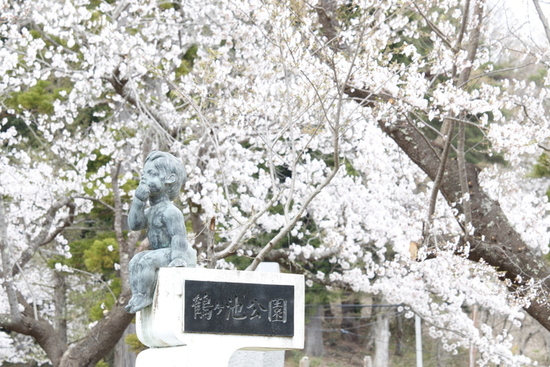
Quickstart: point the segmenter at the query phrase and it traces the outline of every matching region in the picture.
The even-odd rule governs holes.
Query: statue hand
[[[140,184],[136,190],[135,193],[135,197],[140,200],[145,202],[146,201],[149,199],[150,193],[149,187],[146,185]]]
[[[184,259],[180,258],[175,258],[177,259],[173,259],[168,266],[169,267],[187,267],[188,264],[187,263]]]

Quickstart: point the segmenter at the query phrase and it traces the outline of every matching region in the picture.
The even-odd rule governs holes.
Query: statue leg
[[[138,293],[138,279],[140,278],[139,271],[139,263],[140,259],[149,251],[144,251],[139,253],[138,253],[130,260],[129,265],[129,277],[130,287],[132,291],[132,294]]]
[[[169,248],[145,251],[134,256],[130,262],[130,284],[132,292],[132,297],[126,307],[126,311],[130,313],[134,313],[148,306],[152,303],[158,274],[158,268],[169,265],[171,256],[171,252]]]

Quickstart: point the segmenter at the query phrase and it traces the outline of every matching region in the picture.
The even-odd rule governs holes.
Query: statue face
[[[156,168],[153,162],[147,162],[144,167],[140,183],[140,185],[146,185],[149,189],[151,196],[154,196],[163,192],[164,192],[164,184],[165,186],[164,174]]]

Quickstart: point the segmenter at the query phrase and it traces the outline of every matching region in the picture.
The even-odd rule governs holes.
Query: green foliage
[[[104,360],[100,360],[96,365],[96,367],[110,367],[109,364],[107,364]]]
[[[93,153],[96,157],[95,159],[88,161],[87,166],[87,171],[88,175],[94,174],[98,172],[99,169],[107,164],[111,161],[112,157],[108,155],[105,155],[101,154],[99,149],[97,149],[93,151]]]
[[[547,153],[543,153],[538,157],[537,162],[534,166],[532,171],[531,176],[535,178],[550,177],[550,157]],[[546,191],[546,195],[550,201],[550,188]],[[550,254],[545,257],[550,261]]]
[[[63,91],[68,92],[70,88],[62,88],[56,87],[50,80],[39,80],[35,86],[29,88],[28,90],[14,93],[6,100],[6,105],[12,108],[18,112],[22,112],[24,110],[45,114],[52,114],[54,110],[53,104],[56,99],[62,99],[61,92]]]
[[[344,161],[344,166],[346,170],[347,175],[356,177],[360,175],[356,169],[353,166],[350,160],[346,159]]]
[[[62,256],[54,256],[48,261],[48,265],[54,269],[56,262],[79,270],[90,271],[95,271],[89,269],[86,265],[87,256],[91,256],[97,258],[97,256],[88,250],[97,242],[103,244],[107,243],[106,247],[113,243],[110,241],[114,239],[114,232],[107,232],[96,235],[94,238],[88,238],[71,242],[69,244],[69,251],[72,256],[69,259]],[[118,243],[116,246],[117,251],[115,256],[118,256]],[[94,247],[98,249],[102,246],[98,244]],[[94,264],[93,260],[90,264]]]
[[[109,285],[110,291],[103,292],[103,296],[98,299],[93,305],[90,309],[89,317],[91,321],[95,321],[99,320],[105,316],[109,309],[111,309],[116,301],[113,295],[116,297],[119,295],[122,287],[121,279],[117,277],[113,278]]]
[[[52,114],[54,111],[54,101],[66,98],[62,95],[71,91],[71,87],[66,79],[60,78],[53,80],[39,80],[34,86],[22,91],[13,93],[8,96],[4,102],[8,112],[1,112],[0,118],[5,118],[6,122],[2,126],[0,131],[5,131],[13,127],[22,138],[23,148],[41,148],[41,144],[40,140],[41,132],[27,122],[15,115],[26,111],[39,114]],[[43,151],[39,152],[29,151],[37,159],[45,159],[44,155],[50,153]]]
[[[419,28],[423,31],[421,36],[417,38],[405,35],[401,29],[396,32],[398,41],[393,43],[388,44],[384,52],[391,55],[390,64],[396,63],[408,65],[413,61],[411,57],[403,53],[404,48],[408,45],[414,45],[418,53],[423,57],[433,50],[433,40],[430,38],[431,30],[426,26]],[[410,11],[406,14],[410,22],[421,21],[421,16],[415,12]]]
[[[528,80],[535,83],[538,87],[543,87],[544,85],[545,79],[548,74],[548,72],[547,68],[543,67],[541,67],[536,70],[533,74],[529,75]]]
[[[356,19],[361,17],[362,13],[361,8],[350,0],[346,3],[339,6],[337,10],[337,16],[340,21],[347,25],[349,25],[352,19]]]
[[[84,263],[88,271],[98,273],[110,272],[114,268],[114,264],[118,262],[119,257],[118,244],[114,238],[106,238],[102,240],[95,240],[92,245],[88,249],[84,251]]]
[[[550,175],[550,156],[546,153],[542,153],[538,158],[533,170],[532,176],[536,178],[549,177]]]
[[[112,211],[103,204],[95,203],[89,216],[97,223],[103,223],[110,224],[114,219],[114,215]],[[101,154],[99,150],[94,150],[93,152],[96,156],[96,158],[87,162],[87,178],[98,172],[100,168],[106,165],[112,160],[112,156]],[[139,184],[139,180],[137,178],[128,180],[121,186],[121,192],[124,193],[128,192],[137,188]],[[107,204],[113,206],[114,204],[114,197],[112,191],[109,189],[109,195],[102,197],[102,201]],[[91,187],[84,187],[84,191],[91,196],[95,196],[94,192],[97,188],[96,184],[92,183]],[[129,196],[122,194],[122,202],[130,202],[131,198]],[[110,189],[113,185],[110,183],[105,183],[105,186]]]
[[[245,255],[241,255],[241,256],[237,255],[228,256],[225,260],[229,263],[233,264],[236,268],[238,270],[244,270],[252,263],[253,259],[254,258]]]
[[[193,43],[188,49],[183,56],[181,62],[180,66],[175,70],[176,77],[187,75],[191,72],[194,65],[194,61],[197,57],[198,45]]]
[[[130,346],[130,350],[136,353],[138,353],[148,348],[145,345],[141,343],[137,336],[137,334],[129,334],[129,335],[125,337],[125,343]]]
[[[28,125],[23,119],[19,118],[7,113],[0,113],[0,119],[6,118],[6,123],[0,127],[0,132],[5,132],[12,127],[16,129],[17,133],[23,138],[22,140],[23,144],[27,147],[36,147],[40,144],[36,138],[37,130],[33,127]]]
[[[181,9],[181,5],[177,2],[173,1],[160,0],[162,1],[159,1],[159,8],[166,10],[169,9],[173,9],[177,10]]]
[[[316,284],[318,283],[313,283],[312,287],[306,287],[305,298],[305,304],[310,305],[319,305],[328,304],[331,298],[330,292],[326,288],[324,285]],[[306,316],[311,316],[316,310],[314,307],[306,307]]]
[[[111,115],[112,111],[110,107],[106,104],[98,104],[92,107],[87,107],[80,110],[78,115],[75,120],[74,125],[77,126],[86,127],[90,126],[94,123],[100,122],[107,117]],[[98,117],[102,115],[106,117]]]
[[[114,4],[117,1],[115,0],[90,0],[89,4],[86,6],[88,10],[95,9],[102,3]]]
[[[465,129],[465,134],[466,138],[465,145],[466,152],[465,153],[466,160],[471,163],[479,165],[484,165],[490,163],[496,163],[503,164],[506,162],[501,154],[492,154],[491,145],[488,139],[486,139],[484,134],[481,130],[474,126],[466,124]]]
[[[119,260],[118,244],[114,237],[113,231],[99,234],[94,237],[70,242],[68,247],[72,258],[66,258],[62,256],[56,256],[47,261],[50,267],[54,268],[56,263],[59,263],[84,272],[96,274],[101,281],[90,287],[85,292],[78,294],[73,294],[69,297],[79,304],[84,304],[89,311],[89,315],[90,321],[95,321],[101,319],[110,308],[114,305],[115,299],[120,293],[122,287],[122,283],[115,269],[115,265]]]
[[[504,165],[505,161],[502,155],[494,152],[489,140],[485,136],[484,132],[474,125],[478,122],[477,116],[471,116],[464,118],[467,120],[472,121],[472,124],[465,124],[465,157],[467,162],[480,166],[496,163]],[[437,136],[433,129],[427,128],[422,129],[422,131],[430,140],[434,140]],[[438,119],[431,120],[427,123],[438,131],[441,129],[442,122]],[[453,149],[450,153],[451,158],[456,158],[456,153]],[[453,141],[455,148],[457,144],[456,137]],[[423,116],[424,123],[427,121],[427,116]],[[489,113],[489,120],[492,120],[492,115]],[[455,137],[458,130],[455,126]]]

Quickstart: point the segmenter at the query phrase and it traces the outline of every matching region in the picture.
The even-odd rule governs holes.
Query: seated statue
[[[159,267],[195,267],[197,259],[195,250],[188,244],[183,214],[171,201],[177,197],[186,178],[186,173],[183,164],[175,157],[167,152],[153,151],[147,156],[139,185],[136,191],[129,214],[128,221],[131,230],[137,230],[146,229],[151,250],[144,251],[137,254],[131,259],[129,266],[130,285],[132,293],[132,297],[125,308],[128,313],[135,313],[152,304],[158,273]],[[148,201],[149,207],[145,208]]]

